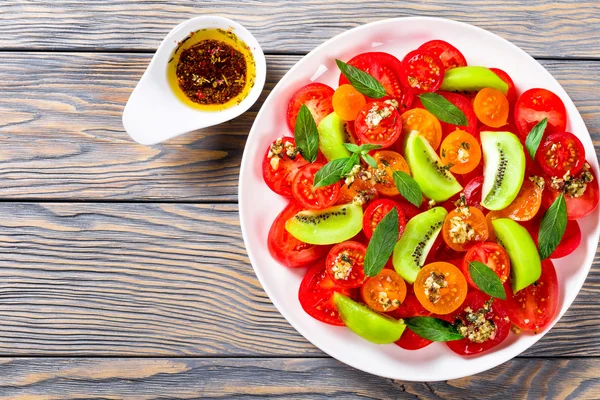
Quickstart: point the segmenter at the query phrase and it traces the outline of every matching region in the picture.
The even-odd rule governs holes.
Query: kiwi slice
[[[299,240],[310,244],[325,245],[338,243],[350,239],[359,233],[362,229],[363,211],[362,206],[351,203],[332,207],[322,210],[306,210],[300,212],[286,222],[285,227],[290,234]]]
[[[443,166],[439,157],[426,139],[416,131],[412,131],[407,137],[405,147],[405,155],[414,179],[419,185],[424,195],[430,199],[441,202],[446,200],[462,190],[462,187],[446,167]]]
[[[535,243],[526,228],[511,219],[505,218],[492,220],[493,227],[498,240],[508,253],[511,265],[511,277],[513,292],[515,293],[524,288],[530,285],[540,278],[541,274],[541,263],[539,254]]]
[[[424,264],[428,254],[436,239],[441,229],[446,216],[449,213],[442,207],[436,207],[417,215],[408,221],[405,230],[400,239],[395,246],[392,259],[393,265],[397,273],[403,277],[409,283],[414,283],[418,273]]]
[[[346,140],[345,122],[334,112],[322,119],[317,128],[319,137],[319,148],[326,158],[329,161],[340,158],[350,157],[350,152],[342,145]]]
[[[522,144],[516,135],[509,132],[501,132],[485,131],[481,133],[481,140],[484,158],[484,180],[482,188],[482,206],[490,210],[500,210],[505,208],[515,199],[518,194],[524,179],[525,169],[525,156]]]
[[[334,301],[339,312],[340,317],[347,327],[363,338],[373,343],[380,344],[392,343],[398,340],[404,331],[406,326],[402,320],[397,320],[386,315],[380,314],[340,293],[334,292]]]

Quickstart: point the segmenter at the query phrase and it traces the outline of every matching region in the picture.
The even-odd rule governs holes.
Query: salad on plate
[[[269,254],[284,267],[306,269],[296,297],[306,314],[324,323],[346,327],[371,343],[395,343],[405,350],[416,350],[441,341],[457,354],[470,355],[488,351],[503,342],[511,332],[536,333],[545,329],[556,318],[559,300],[558,281],[552,259],[566,257],[580,245],[582,235],[577,220],[590,214],[599,202],[598,182],[586,159],[585,149],[576,135],[567,131],[567,112],[559,96],[544,88],[516,88],[509,74],[494,67],[469,65],[459,49],[442,40],[431,40],[400,59],[386,52],[366,52],[345,61],[335,60],[341,74],[337,89],[318,82],[307,83],[288,98],[287,122],[290,132],[269,144],[262,159],[263,179],[269,188],[290,201],[272,223],[268,236]]]

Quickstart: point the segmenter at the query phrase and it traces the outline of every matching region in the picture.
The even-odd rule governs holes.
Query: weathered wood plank
[[[236,205],[42,203],[1,203],[0,212],[0,355],[55,355],[170,356],[183,355],[206,356],[318,356],[323,355],[297,333],[274,308],[260,286],[248,261],[239,229]],[[597,257],[591,274],[578,298],[567,314],[548,336],[525,354],[543,356],[600,355],[600,331],[596,328],[600,315],[597,300],[600,295],[600,258]]]
[[[268,84],[260,100],[247,114],[225,124],[186,135],[158,146],[146,147],[133,143],[122,129],[121,113],[131,91],[150,59],[150,55],[128,54],[92,54],[0,53],[0,175],[3,183],[0,187],[0,198],[8,199],[137,200],[186,201],[236,201],[239,165],[246,137],[259,107],[269,90],[300,57],[296,56],[268,56]],[[589,89],[600,86],[600,62],[543,61],[544,65],[561,81],[581,111],[600,153],[600,108],[597,91]]]
[[[600,398],[600,358],[562,359],[515,359],[491,370],[472,377],[442,382],[423,383],[396,381],[367,374],[328,358],[307,359],[120,359],[21,358],[17,359],[0,359],[0,399],[25,398],[29,399],[124,398],[136,400],[166,398],[264,398],[269,397],[307,399],[350,398],[384,399],[395,398],[404,399],[413,398],[426,399],[475,398],[498,399],[535,398],[562,399],[566,398],[589,399]]]
[[[117,49],[155,49],[170,29],[181,21],[198,15],[215,14],[229,17],[236,20],[252,31],[267,52],[290,53],[305,53],[324,41],[335,35],[362,24],[387,18],[418,15],[449,18],[474,24],[505,37],[535,56],[578,57],[600,57],[600,45],[597,40],[600,29],[600,8],[596,1],[569,0],[565,1],[541,0],[526,2],[519,0],[488,0],[472,1],[438,0],[434,2],[417,2],[406,0],[390,2],[355,0],[345,0],[342,8],[336,1],[320,0],[305,1],[283,0],[275,2],[241,2],[234,0],[212,0],[199,2],[192,0],[173,0],[167,4],[150,0],[126,1],[112,1],[96,0],[86,1],[84,8],[78,0],[49,0],[24,3],[19,0],[3,0],[0,4],[0,48],[11,49],[19,48],[96,50]]]

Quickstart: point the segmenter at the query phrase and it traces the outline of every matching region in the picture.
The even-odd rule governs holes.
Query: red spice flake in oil
[[[176,69],[176,74],[179,86],[186,96],[191,100],[197,103],[206,105],[217,104],[223,104],[239,95],[246,85],[246,59],[242,53],[227,43],[218,40],[206,39],[182,51]]]

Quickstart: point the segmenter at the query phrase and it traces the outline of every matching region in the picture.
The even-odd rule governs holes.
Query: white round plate
[[[263,287],[276,307],[295,329],[316,346],[333,357],[355,368],[384,377],[412,381],[435,381],[459,378],[485,371],[515,357],[538,341],[551,327],[536,335],[512,334],[497,348],[477,356],[461,357],[452,352],[445,344],[435,343],[419,351],[406,351],[395,345],[376,345],[363,340],[345,327],[334,327],[313,319],[302,310],[297,297],[298,289],[305,269],[290,269],[280,265],[272,259],[267,248],[267,237],[271,222],[289,201],[270,191],[262,179],[261,162],[267,147],[274,139],[283,135],[292,135],[286,123],[286,110],[288,101],[294,91],[312,81],[317,81],[336,87],[340,75],[333,59],[347,60],[360,53],[368,51],[385,51],[401,59],[405,54],[431,39],[443,39],[457,47],[465,56],[469,64],[501,68],[509,74],[520,91],[536,87],[546,88],[557,94],[565,104],[568,115],[568,129],[580,138],[584,145],[588,161],[598,177],[598,163],[590,136],[578,111],[566,92],[544,67],[522,50],[499,36],[468,24],[437,18],[412,17],[385,20],[361,26],[334,37],[318,47],[303,58],[283,77],[270,94],[259,113],[250,132],[242,161],[239,186],[240,217],[243,236],[251,263]],[[570,256],[554,261],[558,275],[560,292],[558,320],[572,303],[586,278],[594,257],[599,235],[599,208],[579,222],[583,237],[580,247]]]

